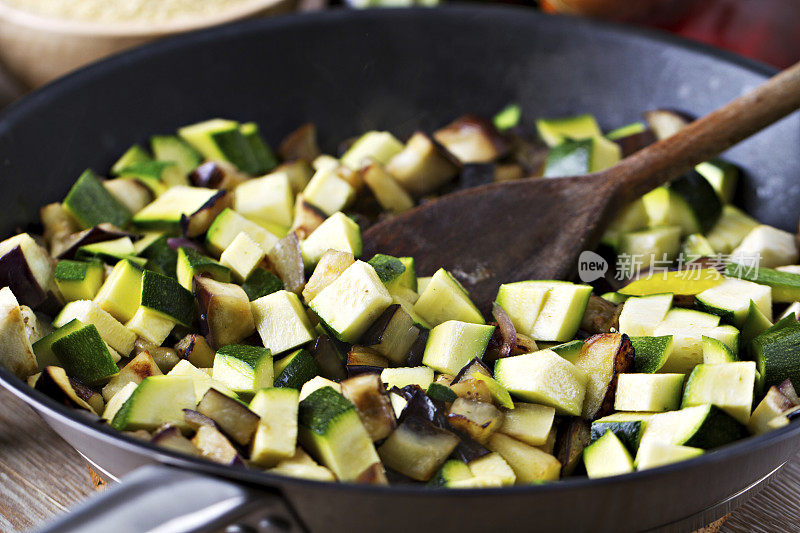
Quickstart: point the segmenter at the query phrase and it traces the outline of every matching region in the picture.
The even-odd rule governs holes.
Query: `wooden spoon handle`
[[[800,107],[800,62],[776,75],[755,89],[707,115],[691,123],[674,135],[650,146],[625,159],[609,172],[615,178],[617,198],[621,201],[631,201],[692,169],[694,165],[718,155],[726,149],[784,117]]]

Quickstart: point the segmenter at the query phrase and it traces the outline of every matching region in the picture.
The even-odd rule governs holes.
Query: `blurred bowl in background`
[[[116,52],[163,37],[244,19],[288,12],[294,9],[297,0],[246,0],[235,4],[230,8],[212,15],[159,22],[122,22],[106,23],[45,17],[12,7],[0,0],[0,65],[27,89],[32,89],[79,67]]]

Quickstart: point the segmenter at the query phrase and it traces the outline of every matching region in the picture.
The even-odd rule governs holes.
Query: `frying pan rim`
[[[522,16],[534,21],[585,27],[594,32],[623,35],[637,40],[655,42],[668,48],[678,48],[725,63],[764,77],[774,74],[776,69],[754,60],[657,31],[600,21],[542,14],[529,8],[510,6],[481,6],[452,4],[444,7],[388,9],[356,11],[336,9],[321,12],[236,22],[185,34],[142,46],[100,61],[57,80],[23,97],[0,112],[0,135],[10,130],[36,108],[38,100],[48,101],[127,64],[176,49],[190,47],[203,42],[233,38],[251,33],[319,24],[334,24],[341,19],[359,19],[363,22],[390,17],[414,17],[423,12],[427,15],[455,18],[508,17],[518,21]],[[124,434],[96,421],[85,420],[80,411],[57,403],[0,367],[0,384],[38,411],[56,419],[69,426],[78,426],[78,430],[92,438],[111,442],[129,452],[144,452],[161,464],[183,468],[257,486],[262,490],[283,491],[283,486],[292,485],[301,488],[329,488],[344,491],[435,496],[453,496],[453,489],[427,487],[423,485],[376,486],[316,481],[277,475],[262,471],[241,469],[179,454]],[[461,489],[472,495],[500,496],[523,493],[534,495],[547,491],[570,491],[588,486],[608,486],[667,475],[684,469],[689,470],[702,463],[722,463],[733,457],[757,450],[770,443],[775,443],[800,435],[800,424],[792,424],[766,434],[752,436],[696,458],[653,469],[600,479],[568,478],[548,484],[494,488]]]

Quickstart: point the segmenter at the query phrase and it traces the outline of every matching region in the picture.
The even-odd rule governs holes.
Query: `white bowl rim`
[[[158,36],[190,31],[235,21],[251,16],[261,11],[280,4],[284,0],[244,0],[235,5],[220,12],[209,15],[183,18],[172,22],[157,23],[147,22],[97,22],[49,17],[18,9],[0,0],[0,22],[5,21],[36,30],[69,35],[117,37],[117,38]]]

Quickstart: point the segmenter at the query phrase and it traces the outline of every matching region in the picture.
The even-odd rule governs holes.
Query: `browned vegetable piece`
[[[513,131],[506,134],[511,146],[511,158],[523,168],[525,177],[531,177],[542,176],[544,165],[550,149],[537,135],[526,135]]]
[[[64,208],[61,203],[53,203],[45,206],[40,209],[40,218],[44,229],[43,236],[49,247],[50,254],[56,258],[66,246],[66,242],[71,234],[79,231],[80,227]]]
[[[180,429],[173,425],[169,424],[159,429],[152,437],[151,442],[154,444],[167,449],[193,456],[199,456],[201,453],[195,444],[187,438],[181,433]]]
[[[285,162],[273,169],[272,173],[283,173],[289,180],[293,194],[297,194],[302,192],[314,174],[314,169],[309,161],[304,159],[297,159],[297,160]]]
[[[407,191],[415,196],[422,196],[434,191],[455,177],[459,168],[451,161],[446,156],[427,134],[420,132],[416,132],[411,136],[403,150],[392,158],[385,166],[385,170]]]
[[[315,341],[311,351],[313,357],[317,364],[321,376],[327,379],[333,380],[338,382],[346,378],[347,374],[345,364],[336,347],[333,340],[327,335],[320,335]]]
[[[541,445],[535,447],[544,452],[552,455],[554,453],[557,436],[557,432],[556,425],[554,424],[547,436],[545,443]]]
[[[347,355],[346,362],[348,366],[356,365],[357,366],[369,366],[383,368],[388,368],[388,359],[374,350],[365,347],[353,345]]]
[[[411,316],[398,304],[393,304],[386,309],[362,336],[361,341],[364,345],[376,351],[398,365],[404,364],[407,359],[408,353],[420,334],[420,329],[415,325]]]
[[[609,333],[619,329],[619,315],[623,306],[618,306],[596,295],[591,295],[580,326],[582,330],[592,334],[601,333]]]
[[[492,399],[491,391],[485,381],[474,379],[464,379],[456,383],[453,383],[449,386],[458,397],[479,402],[491,403]]]
[[[305,201],[302,194],[298,194],[294,206],[294,220],[291,229],[300,239],[306,239],[327,217],[320,209]]]
[[[280,157],[286,161],[292,161],[298,159],[302,159],[308,161],[312,161],[321,154],[317,141],[316,125],[310,122],[304,124],[286,136],[280,144],[277,151]]]
[[[212,197],[196,211],[190,215],[181,215],[180,226],[183,234],[189,238],[196,237],[205,233],[219,214],[226,208],[233,206],[233,195],[226,190],[222,189]]]
[[[482,163],[495,161],[509,152],[508,143],[497,131],[492,124],[484,119],[470,115],[466,115],[457,119],[434,133],[433,137],[462,163]]]
[[[209,278],[194,276],[194,292],[199,304],[201,316],[201,324],[207,333],[206,338],[213,348],[217,348],[230,344],[237,343],[251,335],[255,330],[255,325],[248,296],[240,286],[232,283],[222,283]]]
[[[217,161],[209,161],[202,164],[189,174],[189,180],[193,186],[216,189],[227,189],[232,190],[241,183],[249,179],[247,175],[242,173],[234,166],[228,163]]]
[[[201,457],[218,463],[230,465],[240,462],[241,460],[236,449],[224,435],[214,427],[208,426],[201,426],[190,442],[200,450]]]
[[[324,252],[301,294],[306,302],[310,302],[315,296],[334,281],[350,266],[356,261],[352,253],[331,249]]]
[[[202,414],[195,410],[189,409],[184,409],[184,420],[190,428],[196,431],[202,426],[210,426],[218,429],[217,424],[210,418]]]
[[[35,383],[34,388],[51,398],[67,406],[85,409],[99,415],[103,410],[104,404],[102,396],[76,380],[69,378],[63,368],[55,366],[47,366],[41,373]]]
[[[555,443],[556,457],[560,462],[562,466],[561,472],[562,476],[570,476],[581,462],[584,448],[589,444],[591,435],[589,423],[579,418],[575,417],[561,421],[558,427]]]
[[[363,180],[371,193],[375,201],[381,209],[395,213],[400,213],[411,209],[414,205],[414,201],[412,197],[388,171],[379,163],[373,161],[361,170]],[[358,204],[360,199],[355,202]]]
[[[438,427],[426,420],[414,417],[410,417],[403,421],[398,427],[384,442],[377,450],[384,465],[402,474],[418,481],[427,481],[447,459],[459,443],[459,438],[453,433]]]
[[[203,336],[198,334],[189,334],[183,338],[176,344],[174,348],[180,357],[187,360],[196,367],[201,368],[212,368],[215,355],[215,351],[211,347]]]
[[[498,430],[502,424],[504,414],[491,403],[478,402],[459,397],[452,403],[448,416],[448,421],[453,428],[468,434],[479,443],[483,444],[487,442],[490,436]]]
[[[574,362],[577,367],[585,371],[588,376],[587,388],[583,406],[582,417],[590,421],[612,413],[613,409],[617,382],[617,374],[624,372],[632,372],[634,368],[633,348],[627,335],[616,333],[596,334],[586,341]]]
[[[298,294],[302,291],[306,283],[304,265],[300,248],[299,239],[295,233],[290,232],[286,236],[279,240],[267,254],[268,258],[276,272],[283,282],[286,290]]]
[[[23,233],[0,242],[0,287],[9,287],[20,304],[36,309],[51,303],[57,290],[53,277],[55,263],[46,249],[28,234]]]
[[[164,373],[169,372],[181,359],[173,348],[157,346],[148,340],[138,336],[134,346],[134,354],[138,356],[141,353],[146,352],[150,354],[160,370]]]
[[[503,164],[496,164],[494,172],[494,181],[498,182],[519,180],[525,177],[525,171],[522,166],[516,163],[507,163]]]
[[[434,383],[440,384],[445,386],[449,386],[452,382],[454,378],[454,376],[447,374],[438,374],[434,380]]]
[[[141,351],[128,363],[103,387],[102,392],[103,397],[108,401],[129,383],[140,384],[146,377],[162,375],[162,372],[149,352],[145,351]]]
[[[379,375],[368,373],[349,378],[341,382],[342,394],[354,404],[363,424],[373,441],[381,440],[387,437],[396,426],[395,416],[387,393]]]
[[[800,405],[800,398],[797,393],[795,388],[792,383],[790,379],[786,379],[785,381],[778,385],[778,390],[795,405]]]
[[[0,365],[21,379],[25,379],[38,371],[37,359],[35,355],[29,338],[21,308],[11,290],[7,287],[3,287],[0,291]]]
[[[359,474],[353,482],[361,484],[384,485],[389,485],[384,466],[380,463],[375,463]]]
[[[473,379],[473,374],[477,372],[492,378],[492,374],[488,367],[478,358],[474,358],[466,364],[452,380],[452,384],[456,384],[465,381]]]
[[[236,442],[244,446],[249,444],[258,426],[260,417],[251,411],[242,403],[212,388],[205,393],[197,407],[197,412],[213,420],[222,431]]]

